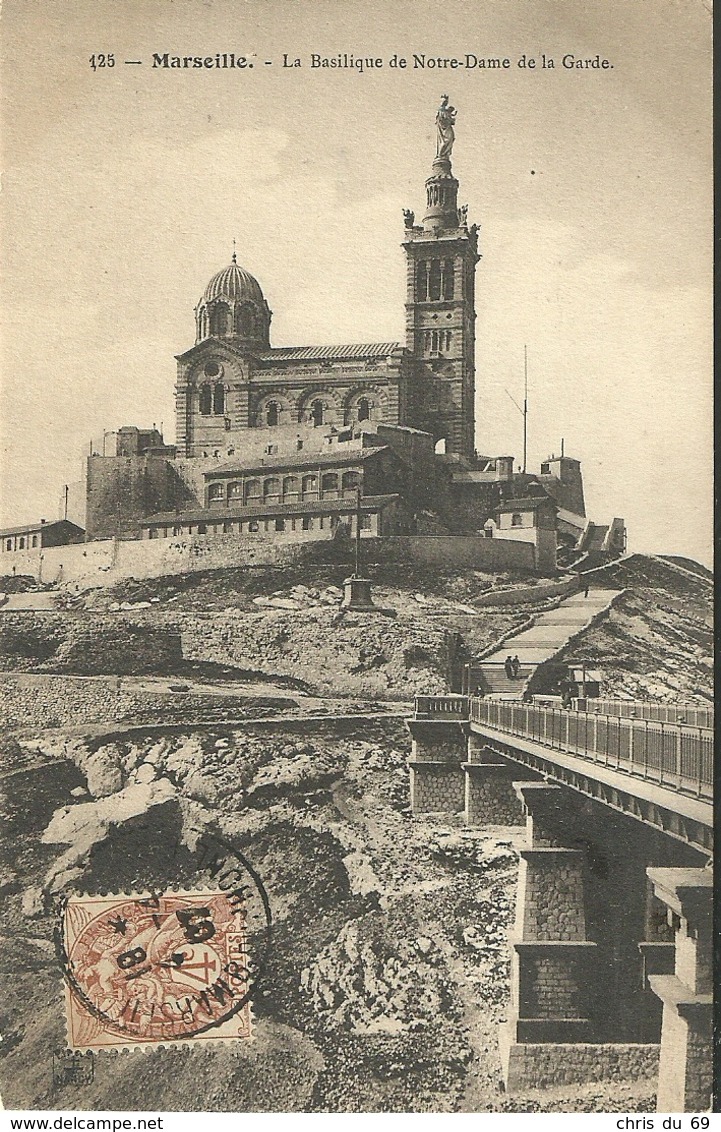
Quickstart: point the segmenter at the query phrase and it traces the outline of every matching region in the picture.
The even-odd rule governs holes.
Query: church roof
[[[403,348],[404,344],[400,342],[385,342],[381,343],[347,344],[339,345],[287,347],[276,348],[258,353],[258,359],[265,362],[344,359],[386,356]]]
[[[389,446],[383,445],[370,448],[348,448],[344,445],[338,445],[327,451],[306,452],[298,451],[282,454],[271,454],[229,461],[202,473],[206,479],[232,474],[254,472],[265,472],[286,469],[334,466],[358,463],[377,456],[382,452],[392,451]]]
[[[550,506],[557,510],[557,506],[551,498],[544,496],[513,498],[499,501],[494,507],[494,510],[498,512],[507,512],[529,510],[535,510],[542,506]]]
[[[246,299],[262,304],[264,299],[260,285],[252,275],[236,263],[235,258],[231,264],[215,274],[206,286],[201,303],[207,303],[219,298],[226,298],[234,301]]]

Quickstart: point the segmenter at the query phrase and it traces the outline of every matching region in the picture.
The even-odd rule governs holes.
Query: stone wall
[[[468,536],[439,536],[413,535],[409,536],[391,536],[365,544],[366,561],[370,563],[399,562],[410,562],[433,566],[466,567],[485,571],[502,570],[527,570],[534,573],[536,567],[534,547],[527,543],[515,543],[508,540]]]
[[[228,567],[273,565],[281,566],[308,559],[318,561],[321,544],[331,542],[333,533],[320,531],[287,531],[271,536],[189,535],[151,540],[109,540],[19,552],[3,552],[0,565],[5,575],[15,571],[46,582],[80,589],[107,586],[128,578],[140,579]],[[485,570],[535,570],[534,548],[528,544],[493,539],[450,536],[393,536],[364,540],[364,556],[368,564],[393,562]]]
[[[579,577],[575,574],[560,581],[542,582],[536,585],[520,586],[507,589],[493,590],[473,598],[473,604],[478,607],[499,606],[511,606],[529,604],[567,595],[577,590],[579,586]]]
[[[611,1081],[652,1080],[658,1075],[659,1046],[655,1044],[600,1044],[582,1043],[554,1044],[518,1044],[502,1052],[508,1091],[531,1088],[542,1088],[588,1082]]]
[[[0,722],[4,728],[37,729],[98,723],[103,724],[122,721],[175,724],[191,722],[195,719],[242,718],[244,714],[283,710],[295,702],[280,698],[204,695],[143,690],[119,677],[74,677],[28,674],[4,674],[0,675]]]

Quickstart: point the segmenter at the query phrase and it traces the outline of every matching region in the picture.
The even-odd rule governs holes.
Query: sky
[[[599,522],[625,517],[632,551],[684,554],[710,565],[712,532],[712,340],[711,23],[708,0],[388,0],[383,4],[335,0],[4,0],[0,24],[3,70],[2,135],[3,251],[0,416],[0,525],[57,517],[63,484],[79,478],[81,455],[90,438],[125,424],[160,424],[172,443],[175,357],[194,343],[194,308],[210,276],[229,262],[235,238],[239,262],[257,277],[273,312],[273,346],[404,339],[403,207],[423,214],[424,184],[435,149],[435,110],[444,92],[458,111],[453,167],[471,221],[481,224],[477,290],[477,448],[482,454],[522,454],[522,419],[512,400],[523,399],[524,345],[529,365],[529,468],[561,449],[582,461],[589,517]],[[224,52],[248,56],[252,69],[153,69],[153,52],[205,57]],[[509,57],[509,69],[413,67],[413,54],[434,58]],[[313,55],[382,58],[382,68],[311,68]],[[608,69],[562,67],[567,56],[610,61]],[[113,52],[117,66],[91,70],[90,56]],[[409,60],[405,69],[388,65],[394,54]],[[555,69],[541,67],[542,53],[554,59]],[[284,53],[302,66],[282,67]]]

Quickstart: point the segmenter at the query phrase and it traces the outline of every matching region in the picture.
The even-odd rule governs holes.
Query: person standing
[[[512,659],[510,655],[508,655],[505,660],[504,665],[505,672],[507,679],[511,680],[514,678],[513,667],[513,663]]]
[[[520,668],[520,660],[516,654],[511,660],[512,674],[513,679],[517,679],[519,674]]]

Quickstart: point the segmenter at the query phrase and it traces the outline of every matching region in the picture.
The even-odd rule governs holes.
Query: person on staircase
[[[511,660],[512,674],[512,679],[518,679],[520,668],[520,662],[519,658],[516,654]]]
[[[513,662],[512,658],[509,653],[504,662],[504,666],[505,672],[507,679],[512,680],[514,677],[513,666]]]

